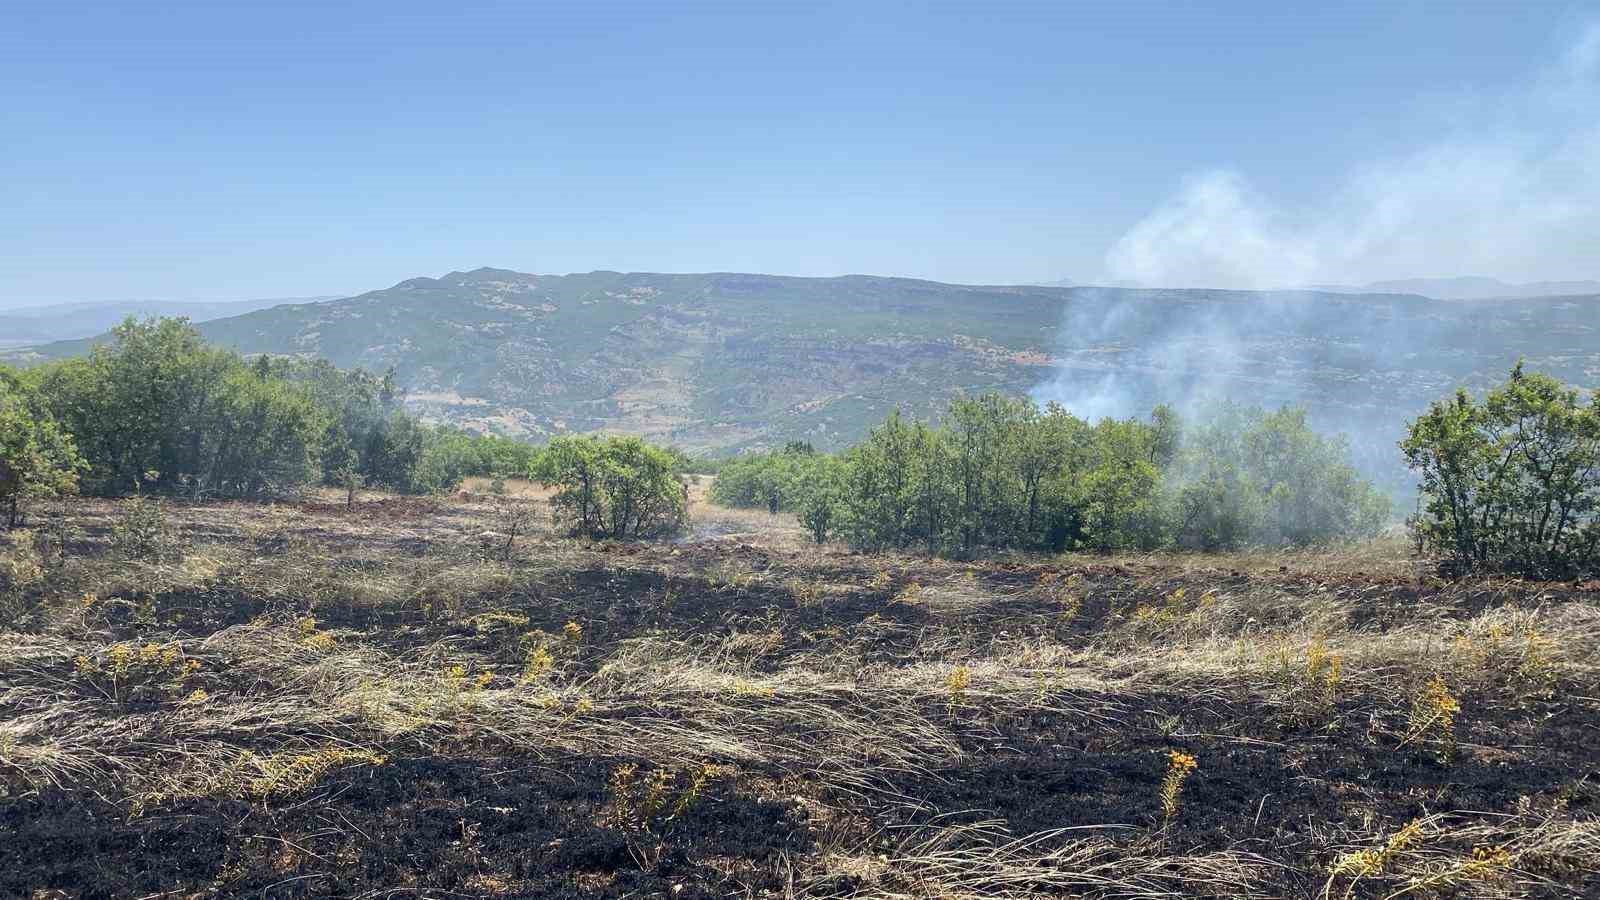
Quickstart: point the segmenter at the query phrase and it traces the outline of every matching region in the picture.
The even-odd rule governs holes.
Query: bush
[[[89,357],[42,366],[26,373],[36,422],[60,421],[60,433],[82,454],[86,490],[113,497],[137,489],[161,493],[250,498],[289,495],[314,482],[349,488],[353,478],[363,484],[414,495],[455,489],[467,475],[507,475],[527,472],[537,452],[531,445],[510,439],[427,425],[402,411],[402,395],[392,371],[380,377],[361,370],[344,371],[323,360],[306,361],[259,356],[248,362],[237,354],[205,345],[198,332],[183,319],[127,320],[113,330],[110,343],[94,347]],[[0,418],[11,414],[6,394],[20,392],[21,377],[5,375],[0,390]],[[0,502],[8,499],[6,474],[0,467]],[[55,446],[44,431],[32,446]],[[161,473],[155,484],[141,481],[147,470]],[[60,467],[74,468],[73,457],[61,456]],[[6,436],[24,433],[6,423]]]
[[[601,538],[644,538],[672,534],[681,530],[687,522],[687,487],[681,476],[682,455],[631,437],[562,436],[553,440],[541,455],[532,477],[544,485],[559,488],[551,502],[558,522],[564,520],[571,533]]]
[[[1321,436],[1309,427],[1304,411],[1288,408],[1271,413],[1251,408],[1224,405],[1204,422],[1188,429],[1168,476],[1173,510],[1173,539],[1181,548],[1219,550],[1247,546],[1303,546],[1374,535],[1389,518],[1389,500],[1363,480],[1350,463],[1348,448],[1342,439]]]
[[[1356,474],[1342,440],[1323,437],[1311,430],[1302,411],[1224,407],[1201,423],[1185,425],[1168,407],[1157,408],[1148,421],[1107,419],[1091,425],[1053,404],[1041,409],[1029,401],[993,394],[955,400],[938,426],[906,421],[897,412],[838,457],[793,444],[782,452],[729,461],[712,487],[712,498],[723,505],[794,511],[819,542],[838,532],[859,548],[874,550],[920,547],[928,553],[967,556],[1013,549],[1041,551],[1151,549],[1167,546],[1224,551],[1252,545],[1302,545],[1374,534],[1388,518],[1388,500]]]
[[[163,560],[176,556],[178,543],[161,500],[140,493],[121,501],[121,511],[111,527],[110,541],[113,552],[126,559]]]
[[[19,379],[7,370],[0,368],[0,509],[4,514],[7,528],[21,525],[28,501],[64,495],[76,490],[79,472],[85,465],[70,435],[63,431],[34,395],[26,390]]]
[[[1424,504],[1412,524],[1421,545],[1444,553],[1454,571],[1491,570],[1543,577],[1600,571],[1600,391],[1587,397],[1547,376],[1526,373],[1519,362],[1508,379],[1478,403],[1462,389],[1451,399],[1437,402],[1412,424],[1401,446],[1410,467],[1420,475]]]

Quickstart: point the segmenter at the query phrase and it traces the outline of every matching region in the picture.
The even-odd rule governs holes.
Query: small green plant
[[[665,768],[658,768],[642,774],[639,766],[629,763],[614,768],[607,783],[610,800],[609,822],[617,827],[640,835],[655,835],[690,812],[700,800],[711,780],[723,772],[720,767],[708,763],[676,771]]]
[[[258,799],[282,798],[301,794],[313,787],[334,771],[353,766],[381,766],[386,764],[387,757],[370,751],[338,747],[329,747],[307,752],[275,754],[263,757],[247,752],[235,763],[233,780],[242,784],[244,795]]]
[[[1182,794],[1185,783],[1198,766],[1197,759],[1193,755],[1174,750],[1167,753],[1168,761],[1167,769],[1160,786],[1158,794],[1163,814],[1163,825],[1170,823],[1181,807]]]
[[[1352,894],[1356,885],[1361,879],[1384,875],[1399,854],[1420,844],[1424,840],[1421,820],[1413,820],[1387,838],[1382,846],[1340,854],[1329,868],[1329,877],[1324,890],[1324,897],[1329,895],[1334,884],[1341,878],[1352,879],[1345,892],[1346,898]]]
[[[116,554],[126,559],[138,559],[161,561],[177,555],[177,542],[163,502],[156,498],[137,493],[121,502],[120,513],[111,528],[111,547]]]
[[[186,687],[185,681],[198,672],[200,665],[198,660],[186,658],[178,647],[147,643],[141,646],[128,643],[112,644],[102,655],[79,654],[74,661],[74,671],[77,678],[93,687],[109,700],[120,703],[139,697],[155,699],[181,694]]]
[[[45,580],[46,573],[44,557],[36,550],[33,533],[24,529],[3,537],[4,547],[0,551],[0,623],[9,623],[24,614],[29,605],[27,600],[29,591]]]
[[[1435,743],[1440,761],[1448,761],[1455,753],[1455,723],[1461,708],[1460,701],[1451,691],[1441,676],[1435,674],[1420,689],[1412,700],[1407,731],[1402,745],[1431,740]]]
[[[514,559],[517,540],[533,531],[538,519],[535,507],[497,494],[491,528],[478,534],[478,552],[483,559],[510,562]]]

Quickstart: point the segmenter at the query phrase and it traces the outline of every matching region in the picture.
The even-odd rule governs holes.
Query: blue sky
[[[1221,11],[1180,3],[1061,4],[269,3],[43,3],[8,3],[0,61],[0,305],[123,298],[210,299],[353,293],[418,275],[488,265],[551,273],[597,269],[904,275],[971,283],[1057,279],[1229,284],[1481,273],[1514,279],[1600,277],[1581,247],[1508,251],[1490,224],[1526,183],[1542,200],[1526,220],[1558,237],[1591,221],[1590,130],[1596,4],[1378,2],[1343,4],[1234,3]],[[1421,209],[1486,179],[1506,178],[1470,204],[1483,233],[1396,250],[1390,235],[1449,229],[1462,213],[1392,224],[1374,184]],[[1445,157],[1420,189],[1407,178]]]

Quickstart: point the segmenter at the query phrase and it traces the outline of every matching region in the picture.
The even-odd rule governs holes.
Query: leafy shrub
[[[1526,373],[1519,362],[1506,382],[1489,392],[1480,404],[1463,390],[1452,399],[1438,402],[1412,424],[1401,446],[1412,469],[1420,474],[1424,506],[1412,523],[1421,545],[1444,553],[1456,571],[1497,570],[1544,577],[1600,570],[1600,391],[1585,400],[1578,391],[1543,375]]]
[[[163,560],[177,555],[177,540],[161,500],[141,493],[121,501],[121,509],[110,530],[110,541],[113,552],[126,559]]]
[[[601,538],[640,538],[666,535],[680,531],[687,522],[687,488],[681,476],[682,456],[631,437],[562,436],[552,441],[542,455],[533,479],[558,489],[552,500],[553,513],[572,533]]]
[[[797,447],[728,462],[712,487],[712,500],[725,505],[795,511],[819,543],[836,533],[866,550],[920,548],[931,554],[970,556],[995,550],[1152,549],[1167,546],[1206,550],[1310,544],[1374,534],[1388,518],[1388,500],[1356,474],[1343,441],[1314,433],[1302,411],[1224,407],[1199,424],[1186,426],[1169,408],[1157,408],[1148,421],[1107,419],[1092,425],[1052,404],[1041,409],[1028,400],[990,394],[953,402],[939,426],[905,420],[895,412],[857,444],[836,457]]]
[[[33,392],[27,390],[16,376],[0,366],[0,510],[4,510],[7,526],[14,528],[21,525],[28,501],[71,493],[76,490],[79,472],[85,465],[72,439],[48,412]]]
[[[95,347],[89,357],[41,366],[19,377],[0,372],[0,501],[71,489],[72,477],[17,479],[8,474],[9,459],[30,459],[23,472],[49,472],[37,462],[51,460],[54,472],[70,474],[83,467],[85,490],[104,495],[125,495],[148,470],[162,473],[142,490],[205,497],[255,498],[293,494],[314,481],[348,488],[353,478],[372,486],[412,494],[452,490],[468,475],[517,475],[529,469],[538,451],[523,442],[428,425],[402,411],[402,395],[392,371],[380,377],[361,370],[343,371],[326,362],[257,357],[248,362],[236,353],[206,345],[197,331],[183,319],[129,320],[113,329],[109,343]],[[29,412],[28,428],[20,428],[19,408]],[[31,398],[21,407],[11,399],[19,393]]]
[[[1241,546],[1301,546],[1375,535],[1389,517],[1389,500],[1362,480],[1349,461],[1349,450],[1342,439],[1323,437],[1310,428],[1303,410],[1287,408],[1272,412],[1230,405],[1219,408],[1205,421],[1186,430],[1183,443],[1168,474],[1176,500],[1173,541],[1181,547],[1206,550],[1232,549]]]

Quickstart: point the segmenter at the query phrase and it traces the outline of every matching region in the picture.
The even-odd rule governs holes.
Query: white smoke
[[[1188,176],[1175,197],[1131,228],[1106,254],[1107,278],[1155,286],[1266,289],[1326,282],[1357,282],[1447,274],[1485,274],[1520,280],[1595,277],[1594,237],[1600,234],[1600,24],[1589,26],[1559,62],[1514,90],[1469,101],[1477,120],[1454,129],[1451,135],[1392,158],[1378,160],[1350,171],[1332,194],[1311,204],[1286,205],[1256,194],[1244,174],[1226,170],[1202,172]]]

